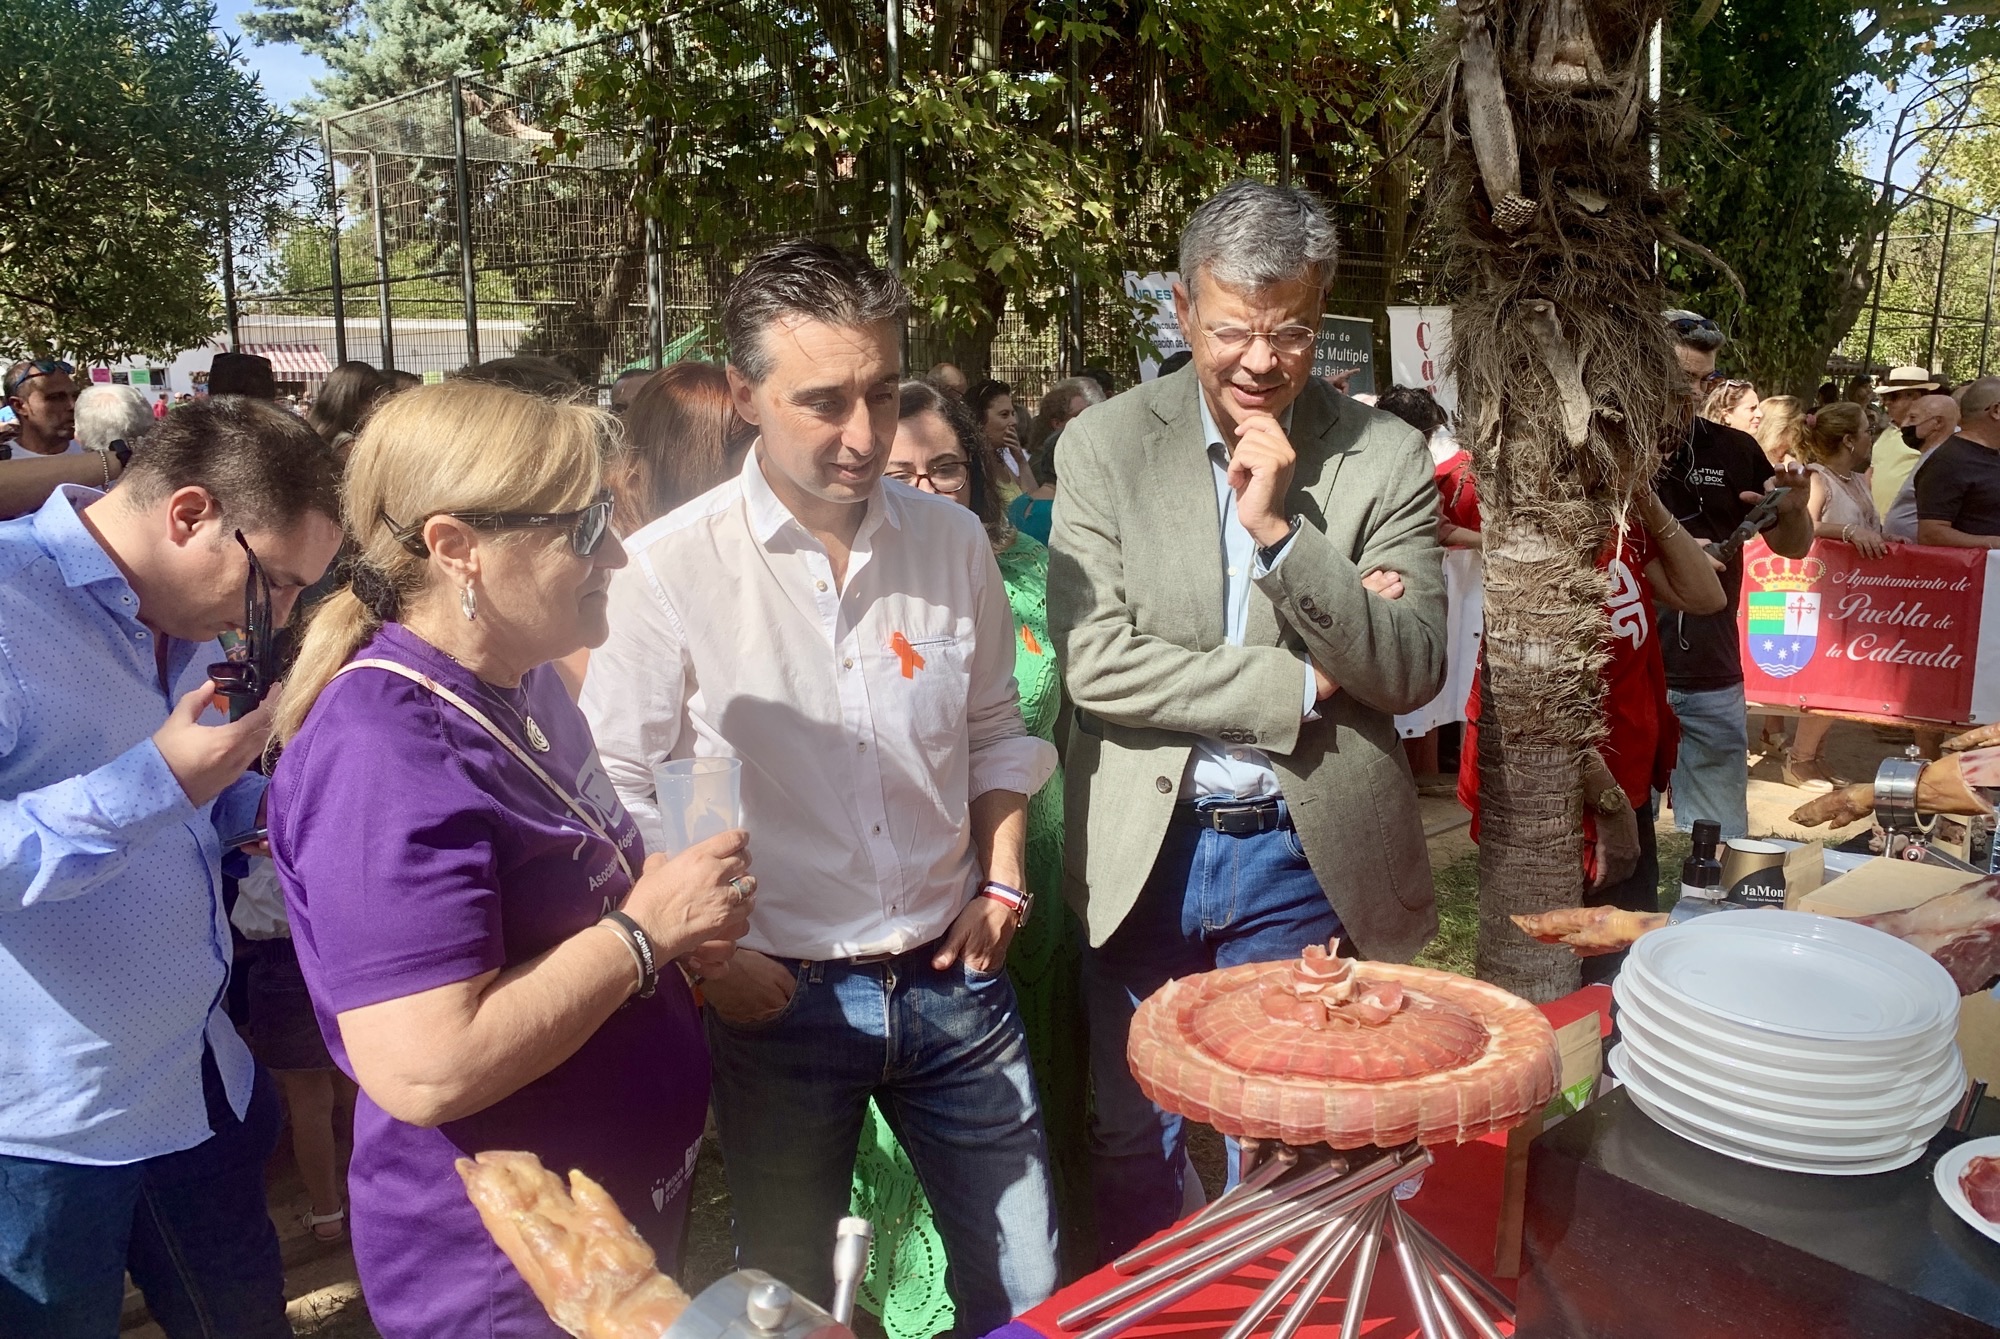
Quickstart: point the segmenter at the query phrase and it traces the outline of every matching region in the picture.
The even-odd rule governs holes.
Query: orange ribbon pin
[[[898,631],[893,634],[890,640],[890,647],[897,656],[900,662],[901,675],[906,679],[912,679],[916,671],[925,667],[925,660],[913,647],[903,632]]]
[[[1043,650],[1029,625],[1022,624],[1020,634],[1024,644],[1029,653],[1038,656],[1043,655]]]

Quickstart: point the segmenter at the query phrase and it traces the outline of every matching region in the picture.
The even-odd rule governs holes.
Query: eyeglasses
[[[66,361],[55,359],[29,361],[22,370],[5,385],[4,394],[10,397],[17,395],[20,388],[28,382],[42,376],[60,374],[67,375],[73,373],[75,367]]]
[[[931,471],[925,473],[894,465],[886,467],[885,475],[909,486],[916,487],[927,480],[935,492],[942,494],[956,494],[966,486],[970,477],[968,464],[963,461],[934,462]]]
[[[241,636],[225,644],[226,661],[211,663],[207,676],[215,683],[217,691],[230,701],[230,720],[238,719],[266,698],[273,684],[277,672],[275,634],[272,616],[272,591],[269,577],[240,529],[233,536],[246,555],[248,566],[245,585],[244,618]]]
[[[384,512],[381,521],[389,526],[397,541],[415,556],[427,556],[429,551],[421,533],[423,525],[437,515],[448,516],[476,529],[489,530],[548,527],[565,527],[573,554],[587,559],[595,554],[607,534],[614,503],[611,493],[604,489],[593,502],[584,508],[562,512],[528,513],[478,511],[451,511],[430,513],[408,527],[400,526]]]
[[[1239,353],[1245,351],[1258,339],[1264,339],[1275,354],[1294,357],[1312,349],[1316,341],[1316,330],[1300,323],[1289,323],[1269,332],[1233,325],[1201,327],[1204,334],[1217,348],[1226,353]]]
[[[1719,332],[1719,327],[1714,320],[1704,317],[1680,317],[1668,322],[1669,328],[1679,335],[1688,335],[1698,330]]]
[[[1749,380],[1739,379],[1729,379],[1718,373],[1710,373],[1705,379],[1705,384],[1715,389],[1746,389],[1751,387],[1755,384]]]

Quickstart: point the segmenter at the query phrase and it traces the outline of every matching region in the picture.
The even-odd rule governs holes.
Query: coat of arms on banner
[[[1748,563],[1745,574],[1760,587],[1747,593],[1747,646],[1755,666],[1770,678],[1788,678],[1802,670],[1813,656],[1818,635],[1821,595],[1814,588],[1827,569],[1819,559],[1790,560],[1768,555]]]

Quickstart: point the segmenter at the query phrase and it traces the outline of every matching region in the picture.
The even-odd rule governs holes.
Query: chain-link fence
[[[1891,187],[1893,215],[1877,251],[1877,264],[1868,301],[1836,354],[1836,363],[1844,369],[1882,371],[1898,365],[1917,365],[1955,382],[1981,375],[2000,362],[2000,349],[1990,337],[1995,298],[1996,262],[2000,262],[2000,221],[1933,196]]]
[[[240,347],[272,355],[282,380],[311,381],[345,358],[436,377],[473,361],[530,352],[556,358],[585,380],[604,381],[622,369],[720,353],[717,317],[728,282],[741,261],[779,236],[813,232],[888,258],[892,153],[885,143],[803,156],[781,144],[780,125],[841,104],[843,75],[811,12],[722,1],[679,12],[659,25],[446,80],[323,122],[318,199],[271,254],[235,257],[229,326]],[[1127,377],[1136,362],[1122,293],[1013,295],[991,335],[985,370],[1030,397],[1078,363],[1098,362]],[[1385,321],[1386,303],[1436,299],[1418,202],[1392,202],[1393,209],[1333,192],[1343,254],[1328,310]],[[1120,126],[1116,109],[1093,125],[1086,150],[1121,166],[1142,225],[1127,228],[1133,251],[1107,270],[1171,270],[1174,233],[1190,204],[1145,181],[1140,126]],[[665,113],[636,126],[589,110],[593,85],[639,65]],[[913,321],[907,363],[919,371],[963,346]],[[1252,152],[1240,169],[1269,179],[1283,175],[1277,151]],[[861,47],[880,46],[887,34],[862,32]],[[1312,162],[1313,145],[1301,143],[1294,158]]]

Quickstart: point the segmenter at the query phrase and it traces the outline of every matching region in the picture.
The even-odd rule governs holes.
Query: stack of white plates
[[[1852,1175],[1892,1170],[1915,1160],[1955,1107],[1967,1082],[1955,1041],[1959,996],[1949,973],[1920,950],[1880,931],[1821,915],[1742,911],[1715,914],[1645,935],[1633,948],[1614,986],[1622,1042],[1611,1050],[1610,1065],[1639,1107],[1665,1127],[1698,1144],[1751,1163],[1806,1173]]]

